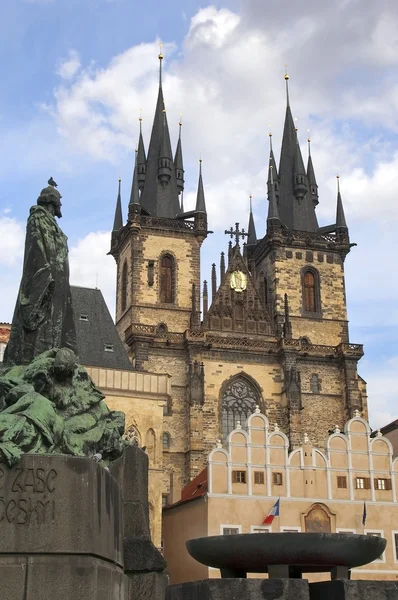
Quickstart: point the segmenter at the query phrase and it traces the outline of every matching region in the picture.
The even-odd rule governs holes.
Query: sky
[[[398,3],[394,0],[338,0],[328,3],[317,0],[226,0],[209,4],[183,0],[133,2],[129,0],[14,0],[3,4],[0,25],[0,142],[2,150],[0,164],[0,321],[11,321],[21,273],[25,225],[29,210],[51,175],[57,181],[64,200],[61,226],[69,239],[72,284],[101,288],[113,315],[114,311],[115,263],[108,253],[116,198],[118,177],[122,177],[122,202],[126,217],[140,111],[147,148],[157,95],[159,42],[163,42],[163,87],[170,131],[174,148],[178,137],[178,122],[182,113],[182,134],[185,172],[185,209],[194,207],[200,156],[203,160],[203,174],[210,230],[214,231],[202,246],[202,279],[210,280],[211,263],[219,261],[220,252],[227,247],[223,232],[236,222],[247,228],[250,193],[253,197],[253,209],[258,237],[264,236],[267,206],[266,185],[270,130],[278,161],[285,108],[285,64],[289,72],[290,100],[304,157],[309,129],[312,155],[321,198],[317,211],[320,226],[334,223],[336,204],[336,173],[339,177],[351,241],[357,244],[346,259],[345,266],[351,343],[364,343],[365,355],[359,364],[359,372],[368,384],[370,424],[375,429],[398,417],[398,279],[397,275],[398,171]]]

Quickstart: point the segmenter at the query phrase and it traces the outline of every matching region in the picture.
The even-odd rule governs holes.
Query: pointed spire
[[[159,52],[159,86],[157,102],[146,164],[145,184],[142,192],[141,203],[146,212],[154,216],[171,218],[175,218],[180,212],[180,204],[178,198],[177,184],[166,113],[162,87],[162,69],[163,53]]]
[[[250,212],[249,216],[248,233],[248,237],[247,244],[250,245],[255,245],[257,242],[256,232],[253,215],[252,208],[252,197],[251,195],[249,196],[250,202]]]
[[[146,169],[146,157],[145,150],[142,133],[142,121],[141,110],[140,108],[139,127],[140,129],[138,146],[137,155],[138,179],[138,183],[139,189],[142,192],[145,183]]]
[[[338,190],[337,197],[336,223],[336,228],[344,229],[348,230],[345,217],[343,205],[340,190],[339,176],[337,176],[337,186]]]
[[[281,225],[278,208],[276,200],[274,187],[273,182],[273,168],[274,167],[270,166],[270,172],[271,192],[269,200],[269,204],[267,222],[267,226],[279,226]]]
[[[293,187],[293,191],[295,196],[300,203],[308,192],[308,186],[307,177],[299,143],[297,129],[296,130],[296,149],[294,165]]]
[[[269,135],[270,153],[267,184],[268,194],[268,199],[270,198],[271,186],[271,166],[273,170],[273,174],[274,188],[278,194],[279,188],[278,175],[275,158],[274,156],[272,142],[272,134],[270,130]]]
[[[206,279],[203,283],[203,318],[205,318],[207,314],[208,310],[208,294],[207,283]]]
[[[138,167],[137,163],[138,151],[137,149],[135,152],[135,164],[134,168],[132,186],[129,204],[129,214],[131,213],[130,207],[134,206],[137,207],[140,205],[140,195],[138,179]],[[132,212],[138,212],[135,208]]]
[[[287,70],[287,65],[285,65],[285,76],[284,76],[286,87],[286,104],[288,108],[290,104],[289,99],[289,83],[288,85],[289,80],[289,76]]]
[[[212,265],[211,279],[212,287],[212,301],[213,303],[216,295],[217,287],[217,285],[216,266],[214,262]]]
[[[308,137],[308,154],[307,175],[308,183],[312,200],[315,206],[319,203],[318,190],[318,186],[316,180],[312,159],[311,152],[311,139],[312,138]]]
[[[199,162],[199,178],[198,183],[197,198],[195,212],[207,213],[206,212],[206,208],[204,190],[202,176],[202,159],[200,159]]]
[[[184,188],[184,173],[182,152],[181,137],[182,120],[180,114],[179,129],[179,136],[175,155],[174,159],[174,163],[176,171],[177,187],[179,194],[183,192]]]
[[[119,177],[118,184],[118,192],[115,213],[113,228],[113,231],[118,231],[122,228],[123,224],[122,212],[121,197],[121,180]]]
[[[226,269],[225,262],[225,253],[223,252],[221,252],[220,263],[220,279],[221,283],[223,283],[225,278]]]

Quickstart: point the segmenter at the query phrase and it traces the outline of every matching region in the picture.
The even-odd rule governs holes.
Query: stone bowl
[[[340,533],[333,534],[325,533],[252,533],[248,534],[220,535],[188,540],[185,544],[190,555],[199,562],[208,566],[220,569],[229,569],[251,573],[266,573],[270,565],[288,565],[300,567],[301,572],[323,572],[338,566],[350,568],[361,566],[369,563],[381,556],[386,546],[386,539],[377,536]]]

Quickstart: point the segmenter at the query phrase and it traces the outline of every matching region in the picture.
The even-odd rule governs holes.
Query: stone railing
[[[141,224],[150,227],[165,229],[167,229],[193,231],[195,230],[195,221],[188,221],[181,219],[177,219],[158,217],[141,215]]]

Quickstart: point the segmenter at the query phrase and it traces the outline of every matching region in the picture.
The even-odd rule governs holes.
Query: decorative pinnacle
[[[270,151],[272,151],[272,134],[271,127],[270,125],[269,139],[270,147]]]
[[[252,212],[252,196],[250,193],[249,197],[250,207],[250,212]]]
[[[287,66],[285,63],[285,73],[284,77],[286,84],[286,92],[287,102],[287,106],[289,106],[289,89],[288,85],[289,77],[287,70]]]
[[[307,140],[308,144],[308,151],[310,157],[311,155],[311,142],[310,131],[309,129],[307,130],[308,136]]]
[[[121,179],[119,176],[118,181],[120,183],[121,183]]]
[[[164,57],[164,55],[162,53],[162,49],[163,45],[161,41],[159,44],[159,53],[158,57],[160,61],[162,61]]]
[[[340,176],[338,175],[336,175],[337,183],[338,192],[340,192],[340,182],[339,184]]]
[[[179,124],[180,128],[182,125],[182,115],[180,112],[180,117]]]

